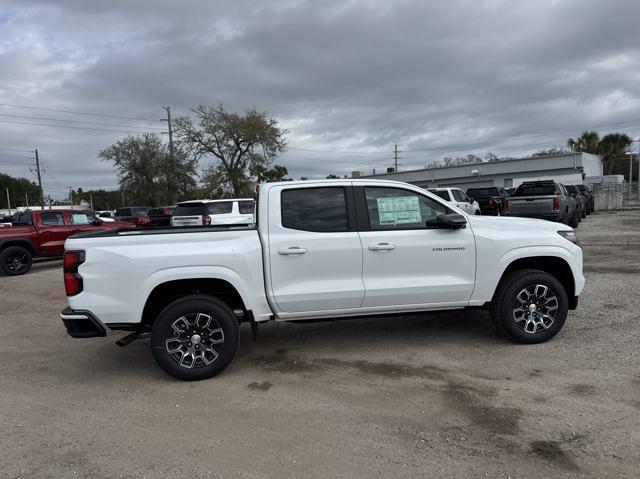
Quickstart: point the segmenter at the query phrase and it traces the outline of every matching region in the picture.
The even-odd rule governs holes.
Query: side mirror
[[[470,202],[474,202],[475,200],[476,199],[472,196],[468,196],[468,197],[470,201]]]
[[[438,228],[447,229],[457,229],[464,228],[467,222],[465,216],[455,213],[450,213],[437,216],[436,221]]]

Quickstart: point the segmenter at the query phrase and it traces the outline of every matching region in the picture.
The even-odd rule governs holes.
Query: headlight
[[[563,230],[557,232],[558,234],[567,240],[579,246],[580,246],[576,233],[572,230]]]

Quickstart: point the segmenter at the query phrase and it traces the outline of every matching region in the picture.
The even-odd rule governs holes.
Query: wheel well
[[[30,252],[32,256],[35,256],[35,251],[30,241],[17,239],[15,240],[6,240],[0,244],[0,251],[2,251],[9,247],[14,246],[18,246],[22,247],[26,249]]]
[[[151,326],[155,321],[158,315],[170,304],[177,299],[188,295],[199,294],[205,294],[213,296],[229,305],[232,310],[241,310],[246,313],[246,309],[241,297],[237,290],[228,282],[224,280],[211,278],[195,278],[193,279],[176,280],[163,283],[155,287],[147,299],[142,314],[142,324],[146,327]]]
[[[531,257],[518,259],[512,262],[504,271],[500,281],[510,274],[514,271],[522,269],[534,269],[544,271],[558,279],[564,287],[570,302],[571,302],[575,295],[575,285],[572,271],[568,263],[562,258],[550,256],[540,256],[538,257]]]

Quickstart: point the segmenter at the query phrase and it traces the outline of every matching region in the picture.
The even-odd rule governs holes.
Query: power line
[[[51,127],[85,130],[102,131],[107,132],[130,133],[149,133],[148,131],[144,131],[132,129],[123,130],[111,129],[98,128],[90,127],[84,127],[68,125],[64,125],[48,124],[29,122],[24,122],[5,120],[0,120],[0,123],[40,126]]]
[[[33,150],[24,149],[9,147],[0,146],[0,149],[5,150],[16,151],[20,152],[24,152],[33,153]]]
[[[154,122],[157,120],[154,120],[139,118],[96,113],[83,112],[68,110],[48,108],[12,104],[0,103],[0,106],[17,108],[47,111],[66,113],[82,115],[99,117],[112,118],[123,119],[137,121]]]
[[[129,125],[125,125],[108,123],[104,123],[90,122],[79,120],[72,120],[55,118],[34,116],[0,113],[0,116],[5,116],[9,117],[30,119],[51,121],[55,121],[71,123],[75,123],[92,125],[105,126],[109,126],[127,128],[143,129],[152,130],[162,131],[162,128],[152,127],[148,127]]]

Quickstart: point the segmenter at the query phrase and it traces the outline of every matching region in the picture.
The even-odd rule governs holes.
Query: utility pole
[[[93,208],[93,204],[92,195],[90,192],[90,205],[91,211],[95,210]]]
[[[167,118],[160,121],[166,121],[168,125],[169,147],[169,166],[166,179],[169,195],[169,202],[172,203],[175,201],[170,175],[175,172],[175,164],[174,151],[173,134],[172,123],[170,106],[164,106],[163,109],[165,109],[167,113]]]
[[[8,212],[9,210],[9,215],[11,215],[11,208],[10,199],[9,190],[7,187],[6,189],[7,202]]]
[[[44,198],[41,177],[41,172],[40,167],[38,150],[36,149],[35,148],[35,152],[36,170],[39,188],[39,198],[41,207],[44,211]]]
[[[27,208],[29,208],[28,195],[25,191],[25,204]]]
[[[396,144],[394,148],[393,155],[394,153],[394,172],[398,172],[398,164],[399,166],[398,160],[402,158],[397,155],[402,152],[402,150],[398,150],[398,145]]]

